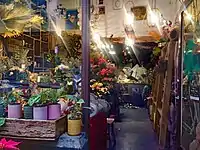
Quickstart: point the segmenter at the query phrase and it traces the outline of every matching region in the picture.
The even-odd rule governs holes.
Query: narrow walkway
[[[152,125],[149,119],[148,115],[147,110],[143,109],[123,109],[122,108],[121,113],[123,113],[122,120],[122,122],[116,123],[115,128],[116,126],[117,132],[117,143],[116,150],[158,150],[157,145],[157,144],[154,132],[152,128]]]

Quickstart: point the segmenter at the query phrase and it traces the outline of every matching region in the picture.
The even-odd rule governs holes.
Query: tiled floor
[[[123,114],[122,118],[122,122],[117,123],[115,124],[117,137],[117,143],[116,150],[158,150],[157,145],[156,138],[153,130],[152,129],[152,125],[149,119],[148,115],[147,110],[143,109],[122,109],[121,111]]]

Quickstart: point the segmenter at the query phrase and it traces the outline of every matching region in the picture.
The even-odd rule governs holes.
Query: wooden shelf
[[[159,145],[161,145],[161,148],[164,148],[167,138],[168,123],[169,115],[168,116],[169,111],[171,95],[171,89],[173,80],[174,60],[174,55],[178,56],[175,53],[177,48],[176,45],[177,45],[175,41],[171,41],[173,42],[169,42],[169,44],[165,49],[161,50],[161,56],[167,60],[167,67],[166,71],[158,73],[156,73],[155,78],[156,76],[153,86],[153,91],[152,89],[153,97],[153,103],[152,110],[151,115],[152,113],[151,120],[153,121],[154,129],[156,132],[159,138]]]

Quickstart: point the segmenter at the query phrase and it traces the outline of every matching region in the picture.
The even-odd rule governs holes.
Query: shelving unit
[[[169,117],[169,112],[171,100],[171,95],[173,78],[174,74],[174,65],[175,61],[174,56],[175,58],[176,41],[170,41],[167,47],[163,48],[162,51],[162,58],[164,58],[167,62],[167,67],[166,71],[158,73],[156,73],[156,77],[155,82],[153,86],[153,97],[151,118],[153,121],[154,128],[159,138],[159,145],[164,149],[166,145],[168,133]]]
[[[44,56],[49,53],[52,49],[53,51],[56,44],[56,40],[55,36],[53,32],[47,32],[47,30],[48,26],[44,26],[44,24],[46,25],[48,24],[47,17],[47,13],[45,9],[36,5],[37,4],[31,3],[31,7],[36,11],[36,13],[44,18],[44,23],[38,26],[36,26],[26,29],[22,35],[18,37],[14,38],[8,38],[7,41],[8,46],[8,50],[11,54],[17,49],[21,49],[25,48],[29,49],[28,58],[29,56],[30,61],[38,63],[37,64],[35,68],[34,66],[34,69],[40,69],[40,71],[44,71],[46,69],[44,65]]]

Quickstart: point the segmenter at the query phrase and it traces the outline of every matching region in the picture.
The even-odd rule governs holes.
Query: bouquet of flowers
[[[90,85],[92,92],[96,94],[96,95],[101,97],[103,95],[107,94],[112,87],[114,82],[116,81],[115,74],[116,69],[115,65],[110,62],[106,59],[101,56],[97,58],[93,58],[89,61],[91,61],[91,76]]]

